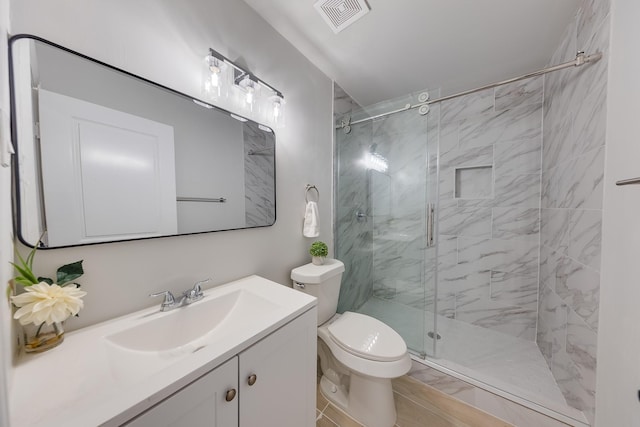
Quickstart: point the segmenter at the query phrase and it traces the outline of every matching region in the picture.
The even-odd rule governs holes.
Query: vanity
[[[203,299],[176,310],[161,312],[157,306],[67,334],[62,345],[42,354],[23,356],[14,368],[11,390],[11,426],[16,427],[49,427],[130,426],[134,427],[186,426],[254,427],[258,426],[315,427],[316,357],[316,298],[257,276],[250,276],[239,280],[207,290]]]

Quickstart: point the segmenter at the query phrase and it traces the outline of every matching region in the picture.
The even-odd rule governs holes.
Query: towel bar
[[[176,200],[180,202],[205,202],[222,203],[226,203],[227,199],[223,197],[217,198],[210,198],[190,197],[177,197]]]
[[[616,185],[620,186],[627,185],[636,184],[640,184],[640,177],[636,178],[634,178],[622,180],[616,182]]]

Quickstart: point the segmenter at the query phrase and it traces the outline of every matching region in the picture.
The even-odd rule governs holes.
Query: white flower
[[[19,308],[14,314],[14,318],[19,320],[22,325],[26,325],[30,323],[37,325],[44,323],[50,325],[56,322],[62,322],[72,315],[76,315],[84,305],[82,299],[87,293],[72,285],[62,287],[56,284],[49,284],[45,282],[41,282],[31,286],[25,287],[26,292],[16,296],[11,297],[12,302]]]

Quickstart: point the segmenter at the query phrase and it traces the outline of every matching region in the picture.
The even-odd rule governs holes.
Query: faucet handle
[[[149,295],[149,297],[153,297],[164,296],[164,300],[161,305],[161,310],[163,310],[168,307],[174,306],[175,304],[175,299],[173,295],[170,291],[161,291],[163,292],[154,293]]]
[[[196,282],[191,290],[190,290],[184,293],[190,301],[193,302],[203,298],[204,295],[202,290],[201,285],[210,281],[211,281],[211,277],[201,281]]]

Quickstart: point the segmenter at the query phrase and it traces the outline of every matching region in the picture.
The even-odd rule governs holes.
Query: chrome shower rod
[[[587,55],[583,52],[579,51],[573,60],[516,77],[461,92],[431,100],[429,100],[412,105],[408,104],[402,108],[373,116],[354,121],[343,121],[340,125],[336,125],[336,129],[372,120],[378,118],[421,107],[427,105],[438,103],[467,95],[508,84],[522,80],[539,76],[549,73],[572,67],[578,67],[588,63],[594,63],[598,61],[603,57],[602,53],[598,52],[591,55]]]

